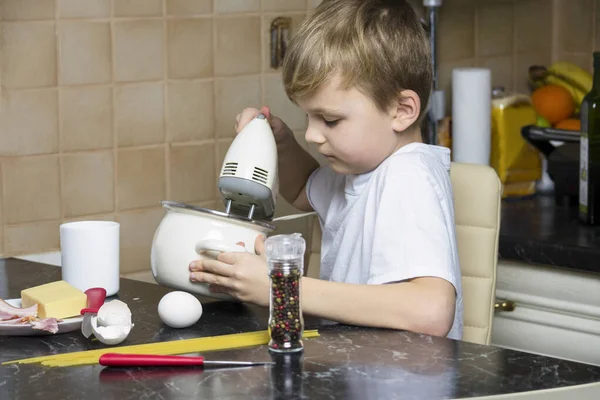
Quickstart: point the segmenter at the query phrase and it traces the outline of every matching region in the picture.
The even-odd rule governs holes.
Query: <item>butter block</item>
[[[51,317],[60,319],[79,316],[82,309],[87,307],[87,297],[85,293],[74,287],[66,282],[62,280],[42,285],[29,288],[21,291],[21,295],[22,307],[29,307],[38,304],[38,317],[42,318]]]

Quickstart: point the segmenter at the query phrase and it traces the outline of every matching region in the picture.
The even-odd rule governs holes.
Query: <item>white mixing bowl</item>
[[[236,301],[233,297],[225,294],[220,294],[209,292],[208,284],[189,281],[189,266],[192,261],[210,257],[214,258],[220,251],[242,251],[255,252],[254,245],[257,236],[262,235],[266,236],[275,230],[275,226],[266,222],[250,220],[221,212],[170,201],[163,201],[162,205],[168,210],[156,230],[151,248],[151,265],[154,278],[161,285],[176,289],[224,300]],[[243,241],[245,248],[235,244]]]

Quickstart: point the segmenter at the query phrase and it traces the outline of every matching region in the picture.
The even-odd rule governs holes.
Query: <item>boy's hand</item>
[[[236,116],[236,126],[235,124],[236,133],[239,133],[247,124],[261,113],[265,115],[269,122],[274,134],[275,139],[278,144],[287,139],[293,136],[292,132],[288,126],[279,118],[271,114],[270,110],[267,106],[263,106],[260,110],[253,108],[246,108],[241,113]]]
[[[190,265],[190,281],[195,282],[201,282],[210,284],[209,288],[212,292],[228,294],[242,301],[254,303],[265,307],[269,305],[269,282],[266,258],[264,254],[264,246],[265,240],[262,236],[258,236],[255,242],[256,254],[232,252],[222,253],[214,260],[209,259],[193,261]]]

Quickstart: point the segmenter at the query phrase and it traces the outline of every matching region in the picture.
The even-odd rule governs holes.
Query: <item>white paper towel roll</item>
[[[455,68],[452,72],[452,155],[453,161],[458,162],[489,165],[491,148],[491,70],[482,68]]]

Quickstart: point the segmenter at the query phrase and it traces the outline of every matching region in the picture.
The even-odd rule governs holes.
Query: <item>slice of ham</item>
[[[8,320],[13,319],[16,317],[36,317],[37,313],[38,305],[36,304],[30,307],[25,308],[21,308],[15,307],[4,301],[5,300],[0,299],[0,321]]]
[[[28,324],[35,320],[37,318],[35,317],[14,317],[16,318],[0,321],[0,325],[6,326],[7,325],[19,325]]]
[[[62,321],[55,318],[38,318],[37,315],[38,305],[36,304],[30,307],[22,308],[14,307],[0,298],[0,326],[31,325],[33,329],[47,331],[54,334],[58,331],[58,322]]]
[[[42,319],[38,319],[31,321],[34,330],[35,329],[47,331],[54,334],[58,331],[58,320],[55,318],[44,318]]]

